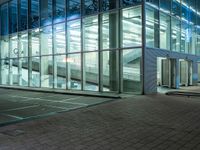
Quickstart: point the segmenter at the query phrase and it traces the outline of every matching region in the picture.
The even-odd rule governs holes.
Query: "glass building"
[[[57,89],[63,90],[86,91],[120,93],[153,93],[157,91],[157,86],[167,86],[171,88],[179,88],[179,86],[196,85],[199,79],[200,62],[200,1],[196,0],[108,0],[4,0],[0,0],[0,82],[1,86]]]

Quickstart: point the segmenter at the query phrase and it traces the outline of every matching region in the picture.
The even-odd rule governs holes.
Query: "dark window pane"
[[[65,0],[56,0],[55,3],[55,10],[54,23],[56,23],[61,22],[65,20]]]
[[[84,0],[84,15],[87,15],[95,13],[98,11],[98,0]]]
[[[7,35],[8,33],[8,4],[5,4],[1,6],[1,35]]]
[[[161,10],[162,10],[167,13],[170,13],[171,9],[171,0],[160,0],[160,6]]]
[[[41,0],[40,8],[41,14],[41,26],[43,26],[48,25],[52,23],[52,0]]]
[[[141,0],[121,0],[122,6],[122,7],[131,6],[137,5],[141,3],[143,1]]]
[[[80,0],[69,0],[68,3],[68,7],[67,11],[68,9],[67,16],[68,20],[75,19],[75,18],[79,18],[80,16],[80,6],[81,8],[80,4]]]
[[[12,0],[10,3],[10,33],[14,33],[17,32],[17,8],[18,4],[17,6],[17,0]]]
[[[118,0],[103,0],[101,4],[102,10],[105,11],[109,10],[114,9],[117,7]]]
[[[28,1],[26,0],[20,0],[20,14],[19,27],[19,31],[22,31],[27,29],[27,16],[28,12],[27,14],[28,10]]]
[[[39,26],[39,0],[31,0],[31,28],[35,28]]]

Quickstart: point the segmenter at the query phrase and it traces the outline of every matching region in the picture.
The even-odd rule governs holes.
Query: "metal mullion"
[[[118,53],[118,68],[119,72],[118,79],[118,93],[122,93],[123,91],[123,65],[121,64],[123,64],[122,60],[123,62],[122,55],[122,49],[123,51],[122,46],[122,29],[121,31],[122,27],[122,19],[123,19],[122,17],[123,9],[119,9],[118,14],[119,21],[118,22],[118,27],[119,25],[118,32],[118,38],[119,36],[118,41],[119,45],[119,49],[117,53]]]
[[[83,10],[83,6],[84,0],[80,0],[81,4],[81,11],[80,9],[81,15],[80,21],[81,25],[80,24],[81,28],[81,34],[82,32],[81,37],[81,89],[83,92],[84,88],[84,84],[85,84],[83,80],[84,80],[84,74],[83,76],[84,70],[83,71],[84,68],[84,59],[83,61],[84,56],[83,51],[84,47],[84,43],[83,39],[84,35],[82,34],[84,34],[83,29],[83,14],[84,14]]]
[[[99,28],[98,29],[98,40],[99,38],[98,42],[99,40],[98,44],[99,42],[98,49],[99,49],[98,52],[98,80],[99,86],[98,84],[99,90],[99,92],[102,92],[103,90],[103,83],[102,85],[103,81],[103,70],[102,66],[103,68],[103,64],[102,61],[103,63],[101,48],[102,50],[102,15],[104,14],[99,14],[98,17],[98,21],[99,19],[98,24]]]
[[[67,16],[67,10],[68,2],[67,1],[69,0],[65,0],[65,7],[66,5],[65,10],[65,49],[66,55],[65,53],[66,61],[68,57],[68,53],[69,49],[68,51],[68,44],[67,46],[68,42],[68,30],[67,26],[68,22],[67,24],[67,18],[66,20]],[[70,82],[69,79],[69,71],[68,62],[67,61],[65,62],[66,64],[65,63],[66,70],[65,74],[66,72],[66,89],[69,90],[70,88],[68,83]]]

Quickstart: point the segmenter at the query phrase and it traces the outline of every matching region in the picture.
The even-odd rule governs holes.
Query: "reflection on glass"
[[[122,5],[122,7],[132,6],[136,5],[141,4],[142,0],[120,0]]]
[[[168,50],[170,50],[170,38],[171,40],[170,35],[170,16],[166,14],[162,13],[160,13],[160,29],[159,27],[160,31],[160,48]]]
[[[102,52],[103,56],[102,68],[103,76],[102,78],[103,82],[103,91],[118,91],[118,71],[119,73],[118,68],[119,63],[118,56],[118,52],[116,51],[104,51]]]
[[[65,30],[65,23],[61,23],[63,24],[58,24],[54,26],[54,53],[57,54],[65,53],[66,52],[65,48],[66,50],[66,46],[65,43],[66,45]]]
[[[84,5],[83,11],[84,9],[84,15],[94,14],[94,13],[98,12],[98,0],[83,0],[83,5],[84,3],[83,7]]]
[[[81,50],[81,31],[80,20],[74,20],[76,21],[71,21],[67,23],[68,35],[67,33],[68,39],[67,44],[68,48],[68,52],[80,52]]]
[[[41,22],[40,22],[42,26],[48,25],[52,23],[52,11],[53,13],[52,9],[53,11],[52,4],[52,0],[41,0],[40,3],[40,12],[41,16],[40,14],[41,18]]]
[[[20,8],[20,13],[19,11],[20,15],[19,20],[20,18],[19,23],[19,31],[23,31],[27,29],[27,26],[28,22],[27,24],[28,16],[27,18],[28,14],[28,1],[26,0],[20,0],[20,6],[19,4]]]
[[[68,1],[67,18],[68,20],[75,19],[80,17],[80,11],[81,5],[79,4],[81,4],[80,0],[68,0],[67,3]]]
[[[17,32],[17,23],[18,9],[18,5],[17,0],[13,0],[11,1],[10,2],[9,8],[10,18],[9,23],[10,29],[10,33],[14,33]]]
[[[48,26],[43,28],[42,28],[40,32],[40,37],[41,43],[40,41],[41,45],[40,45],[41,47],[41,55],[45,55],[52,54],[52,26]]]
[[[9,28],[8,23],[8,4],[7,3],[2,5],[1,4],[0,10],[1,8],[1,13],[0,17],[1,19],[0,24],[1,22],[1,34],[2,36],[7,35],[8,35]]]
[[[171,10],[171,0],[160,0],[160,9],[164,12],[169,14]]]
[[[39,0],[31,0],[31,28],[35,28],[39,26]]]
[[[141,53],[141,49],[135,49],[131,50],[123,50],[123,91],[126,92],[140,92],[141,90],[141,86],[140,69]]]
[[[61,22],[65,20],[65,0],[55,0],[55,6],[54,4],[55,10],[54,23],[56,23]]]
[[[142,34],[141,16],[141,8],[139,5],[138,7],[134,7],[126,9],[125,8],[122,12],[122,46],[125,47],[141,46],[141,42],[142,38],[141,34]]]
[[[14,58],[18,57],[19,52],[18,45],[18,36],[16,35],[14,35],[10,37],[10,58]]]
[[[26,31],[24,32],[19,33],[19,57],[27,57],[28,55],[28,34]]]
[[[85,90],[94,91],[98,91],[98,53],[96,52],[92,52],[88,53],[84,53],[84,60],[83,58],[84,63],[83,78],[83,86],[84,84],[83,89]]]
[[[66,89],[66,55],[58,55],[54,57],[54,72],[55,76],[54,83],[54,88],[62,89]]]
[[[1,58],[8,58],[9,54],[9,41],[7,36],[3,36],[5,37],[1,37],[1,41],[0,45],[1,51]]]
[[[109,10],[114,9],[117,7],[118,1],[119,0],[103,0],[101,3],[102,10],[105,11]]]
[[[104,14],[101,16],[102,22],[102,41],[101,45],[102,49],[117,48],[118,48],[118,15],[115,11],[114,13],[112,12],[113,13],[108,13]]]
[[[40,57],[33,57],[29,58],[31,68],[30,69],[31,79],[29,80],[31,88],[32,87],[40,87]]]
[[[53,61],[52,56],[42,56],[41,59],[41,87],[52,88],[53,86]]]
[[[68,89],[82,90],[81,89],[81,55],[79,54],[71,54],[67,56],[66,59],[68,71],[67,70],[68,74]]]
[[[92,16],[90,17],[84,18],[83,21],[83,26],[84,38],[83,36],[84,44],[84,51],[87,51],[98,50],[98,16]]]
[[[32,56],[39,56],[40,54],[40,39],[39,41],[40,37],[40,34],[39,29],[34,29],[36,30],[32,30],[31,35],[31,42],[32,46],[31,44],[32,48],[31,46],[32,50]]]
[[[172,0],[172,15],[173,15],[180,18],[181,16],[181,4],[180,0]]]

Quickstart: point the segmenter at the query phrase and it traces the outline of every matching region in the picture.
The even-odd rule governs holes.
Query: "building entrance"
[[[180,73],[180,86],[188,86],[192,85],[192,62],[190,61],[185,60],[181,59],[180,61],[179,59]]]

